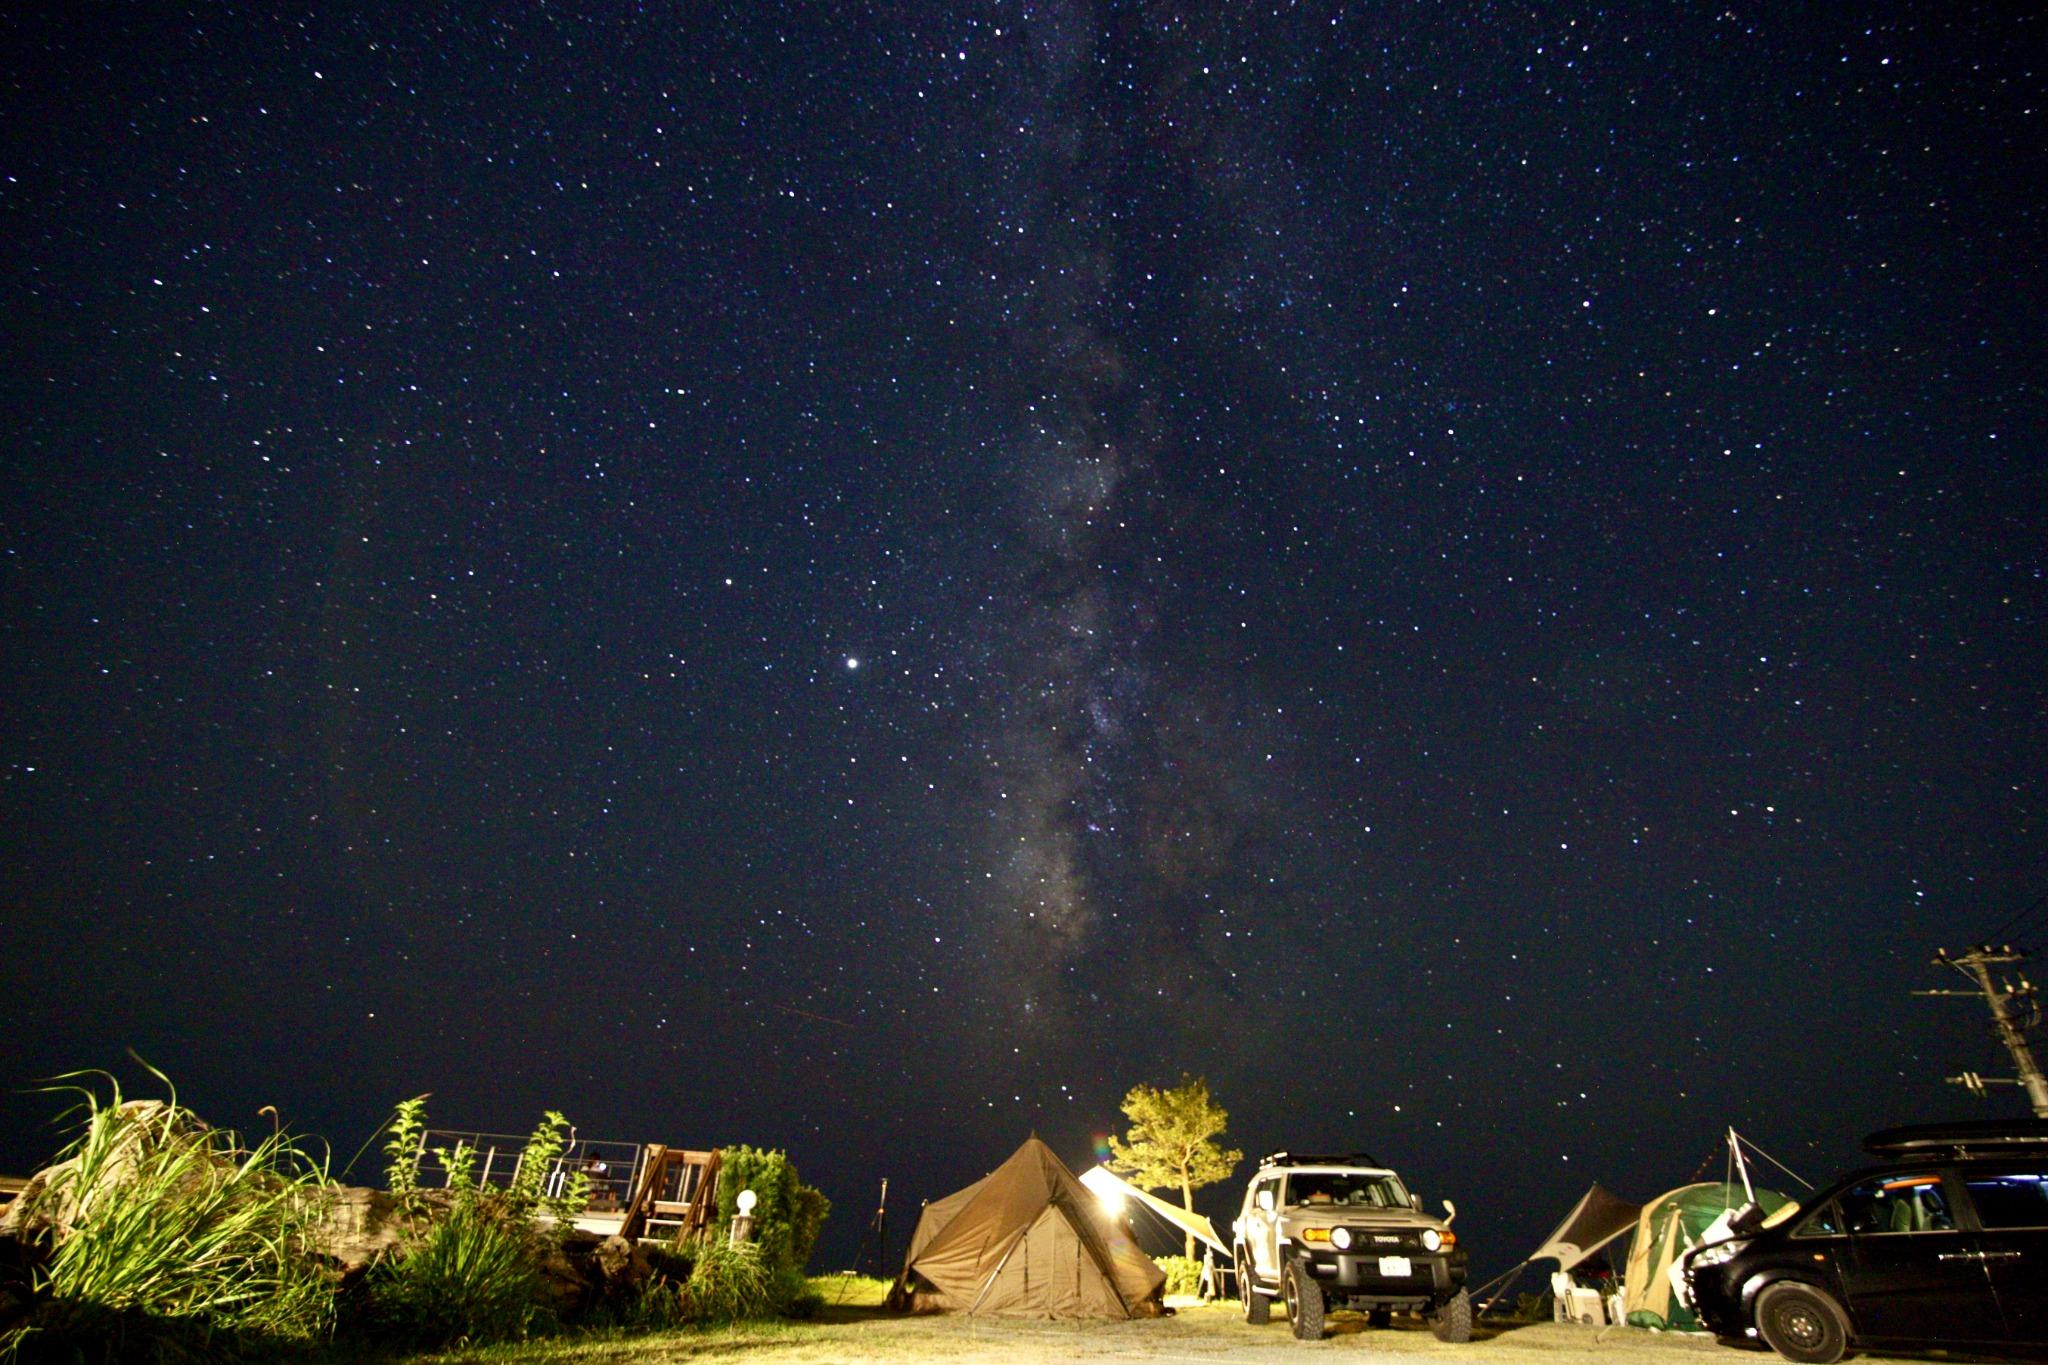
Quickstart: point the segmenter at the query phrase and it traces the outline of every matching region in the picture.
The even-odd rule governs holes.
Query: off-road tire
[[[1368,1325],[1373,1328],[1380,1329],[1391,1327],[1392,1322],[1392,1310],[1385,1308],[1377,1308],[1369,1311],[1367,1315]]]
[[[1430,1325],[1437,1339],[1448,1343],[1461,1344],[1471,1341],[1473,1321],[1472,1306],[1468,1290],[1462,1287],[1452,1298],[1430,1315]]]
[[[1296,1339],[1306,1341],[1320,1341],[1324,1334],[1326,1311],[1326,1298],[1321,1284],[1314,1279],[1306,1263],[1297,1259],[1287,1266],[1284,1275],[1284,1289],[1288,1318]]]
[[[1262,1326],[1270,1322],[1271,1310],[1271,1299],[1258,1292],[1249,1259],[1240,1254],[1236,1263],[1237,1284],[1244,1321],[1249,1325]]]
[[[1779,1355],[1803,1365],[1830,1365],[1847,1355],[1849,1342],[1848,1320],[1839,1305],[1826,1293],[1810,1285],[1792,1281],[1780,1281],[1766,1287],[1757,1297],[1754,1314],[1759,1335]]]

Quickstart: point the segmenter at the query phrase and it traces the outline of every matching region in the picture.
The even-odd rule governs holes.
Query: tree
[[[1193,1190],[1227,1179],[1244,1153],[1223,1149],[1217,1141],[1225,1131],[1228,1113],[1212,1099],[1206,1080],[1183,1075],[1180,1085],[1166,1091],[1141,1083],[1128,1093],[1120,1106],[1130,1122],[1126,1138],[1110,1137],[1111,1168],[1145,1190],[1179,1190],[1184,1208],[1192,1212]],[[1185,1233],[1186,1256],[1195,1256],[1194,1235]]]

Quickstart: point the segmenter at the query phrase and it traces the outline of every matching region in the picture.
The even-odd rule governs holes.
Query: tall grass
[[[691,1314],[699,1324],[712,1325],[766,1316],[773,1310],[776,1290],[774,1273],[757,1245],[749,1243],[734,1244],[715,1236],[700,1244],[688,1284]]]
[[[369,1286],[368,1325],[376,1335],[417,1346],[434,1347],[463,1343],[514,1340],[524,1337],[544,1311],[530,1233],[507,1222],[486,1204],[470,1200],[459,1202],[403,1255],[377,1266]]]
[[[29,1321],[0,1338],[0,1360],[49,1356],[138,1360],[225,1352],[238,1341],[305,1342],[324,1335],[333,1319],[331,1280],[309,1249],[309,1236],[324,1209],[325,1169],[280,1132],[247,1149],[233,1132],[209,1129],[176,1102],[124,1107],[118,1080],[103,1073],[81,1072],[59,1081],[103,1080],[111,1097],[84,1083],[55,1087],[79,1096],[80,1131],[46,1186],[28,1197],[24,1227],[39,1227],[49,1253],[34,1277],[35,1301]]]

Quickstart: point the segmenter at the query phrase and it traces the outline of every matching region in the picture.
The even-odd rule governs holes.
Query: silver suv
[[[1272,1298],[1281,1298],[1297,1339],[1320,1340],[1329,1308],[1366,1310],[1373,1326],[1388,1326],[1395,1310],[1424,1315],[1441,1341],[1462,1343],[1471,1339],[1472,1307],[1466,1284],[1466,1254],[1449,1225],[1457,1210],[1447,1199],[1443,1220],[1428,1216],[1397,1174],[1364,1153],[1343,1157],[1295,1155],[1281,1151],[1264,1158],[1248,1186],[1234,1230],[1234,1260],[1245,1320],[1258,1325],[1270,1320]]]

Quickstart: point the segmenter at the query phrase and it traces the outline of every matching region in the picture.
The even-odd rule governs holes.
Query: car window
[[[1835,1201],[1828,1201],[1815,1210],[1791,1235],[1799,1237],[1830,1236],[1840,1235],[1842,1224]]]
[[[1989,1229],[2048,1227],[2048,1174],[2020,1173],[2012,1174],[1973,1175],[1966,1180],[1966,1185],[1982,1226]]]
[[[1297,1172],[1289,1177],[1288,1200],[1289,1205],[1338,1206],[1357,1208],[1407,1208],[1410,1201],[1398,1178],[1391,1175],[1344,1172]]]
[[[1875,1177],[1842,1192],[1837,1201],[1846,1230],[1856,1234],[1910,1233],[1953,1230],[1954,1222],[1937,1175]]]

